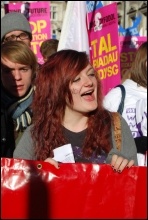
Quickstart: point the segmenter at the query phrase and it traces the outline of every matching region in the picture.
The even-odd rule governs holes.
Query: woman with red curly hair
[[[73,50],[62,50],[50,56],[48,60],[41,68],[36,79],[36,89],[33,102],[32,107],[34,113],[33,118],[33,124],[25,133],[14,151],[14,158],[40,160],[49,162],[58,167],[58,162],[53,159],[54,155],[53,150],[66,144],[71,144],[75,162],[90,163],[96,163],[100,164],[105,163],[110,163],[115,171],[121,172],[126,167],[130,167],[133,165],[137,165],[137,154],[135,144],[128,126],[124,119],[120,115],[122,132],[121,152],[116,148],[111,113],[103,108],[102,102],[103,98],[102,93],[101,83],[96,72],[90,63],[88,57],[85,52],[80,52]]]

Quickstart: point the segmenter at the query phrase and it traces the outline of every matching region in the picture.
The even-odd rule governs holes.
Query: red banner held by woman
[[[77,218],[109,218],[118,219],[122,218],[143,219],[147,219],[146,203],[147,201],[147,182],[146,178],[147,174],[147,167],[133,167],[129,169],[125,169],[122,173],[114,173],[110,165],[86,164],[61,164],[59,169],[46,162],[16,159],[2,158],[1,161],[1,219],[32,219]]]

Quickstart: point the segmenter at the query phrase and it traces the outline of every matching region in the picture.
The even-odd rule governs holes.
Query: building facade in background
[[[52,32],[52,38],[55,38],[59,40],[62,27],[63,19],[65,14],[66,6],[66,2],[64,1],[51,1],[50,4],[51,8],[50,6],[50,16],[51,20]]]
[[[50,1],[50,14],[49,16],[51,20],[51,34],[52,38],[54,38],[59,40],[61,32],[63,20],[66,8],[66,2],[64,1]],[[35,2],[39,2],[37,1],[1,1],[1,16],[2,18],[5,14],[4,4],[15,3],[23,3],[30,2],[31,3]],[[48,2],[47,0],[46,2]]]
[[[147,36],[147,2],[145,1],[103,1],[101,2],[105,5],[110,4],[114,2],[117,2],[118,12],[118,22],[120,29],[119,28],[120,32],[119,35],[124,36],[124,34],[128,31],[130,31],[131,27],[135,26],[135,29],[132,28],[132,31],[135,30],[135,34],[134,32],[133,35],[136,34],[136,30],[138,32],[139,36]],[[67,1],[50,1],[50,6],[51,6],[50,10],[51,28],[52,38],[54,38],[59,39],[60,37],[63,21],[66,9]],[[36,2],[34,1],[1,1],[1,17],[4,16],[5,12],[4,8],[4,4],[21,2],[19,3],[32,2]],[[138,24],[139,21],[139,26]]]
[[[135,28],[138,22],[138,18],[141,18],[141,21],[139,26],[138,27],[139,35],[142,36],[147,36],[147,2],[145,1],[115,1],[117,2],[118,10],[118,24],[125,29],[129,28],[135,25]],[[112,2],[111,0],[110,2]]]

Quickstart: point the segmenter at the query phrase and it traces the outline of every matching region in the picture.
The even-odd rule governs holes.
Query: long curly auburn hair
[[[44,63],[39,72],[36,79],[36,88],[32,105],[33,113],[33,124],[31,132],[35,150],[36,158],[39,160],[44,160],[48,157],[53,157],[53,149],[54,149],[68,143],[63,134],[62,123],[66,105],[66,98],[73,105],[72,95],[70,90],[69,85],[82,70],[90,63],[87,54],[84,52],[80,52],[73,50],[62,50],[52,55],[48,58],[47,62]],[[101,82],[98,77],[98,75],[96,72],[98,95],[98,107],[95,111],[88,113],[88,123],[87,134],[84,141],[83,146],[83,153],[86,157],[90,156],[94,151],[100,154],[102,148],[107,154],[112,147],[111,138],[111,120],[110,113],[103,108],[102,102],[103,98],[102,93]]]

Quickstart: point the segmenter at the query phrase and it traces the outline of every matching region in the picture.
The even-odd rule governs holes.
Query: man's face
[[[5,35],[4,42],[5,43],[7,41],[17,41],[15,40],[19,41],[22,41],[28,45],[30,48],[31,46],[31,42],[28,34],[22,31],[11,31],[13,32],[9,32],[9,33]]]
[[[4,87],[10,94],[16,97],[21,97],[25,95],[31,85],[32,79],[32,70],[30,66],[22,64],[12,62],[6,58],[1,58],[1,80]]]

